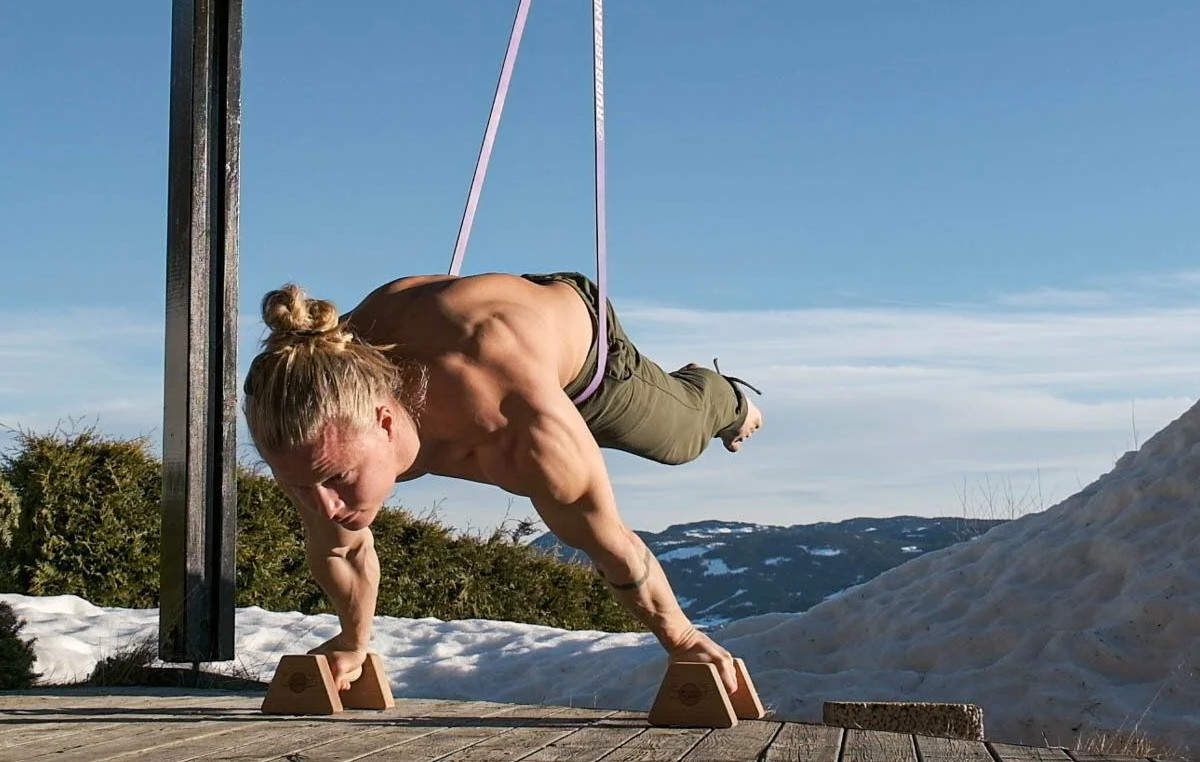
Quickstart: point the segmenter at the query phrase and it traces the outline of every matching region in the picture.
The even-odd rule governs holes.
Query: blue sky
[[[640,346],[668,366],[720,356],[723,369],[764,386],[768,427],[737,457],[715,452],[676,470],[610,456],[623,513],[633,527],[651,529],[700,517],[788,524],[861,515],[958,514],[971,494],[998,484],[1044,503],[1068,496],[1193,403],[1199,361],[1200,102],[1198,98],[1200,5],[1189,2],[717,2],[610,2],[606,15],[609,234],[613,298]],[[114,6],[51,0],[5,6],[0,27],[0,320],[0,424],[44,429],[71,417],[94,421],[106,432],[160,437],[170,3],[128,0]],[[264,291],[291,280],[348,308],[368,289],[397,275],[445,270],[516,3],[505,0],[317,3],[246,0],[241,266],[243,368],[260,333],[256,304]],[[522,272],[592,268],[590,2],[535,0],[464,270]],[[457,526],[488,527],[510,508],[503,493],[425,479],[396,494],[417,511],[437,503],[441,517]]]

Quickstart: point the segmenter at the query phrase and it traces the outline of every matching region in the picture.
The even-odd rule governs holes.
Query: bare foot
[[[739,430],[723,433],[721,437],[725,447],[731,452],[740,451],[741,443],[748,438],[763,425],[763,414],[747,395],[745,401],[748,407],[746,419]]]

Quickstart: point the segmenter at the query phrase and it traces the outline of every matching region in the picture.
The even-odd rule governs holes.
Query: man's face
[[[378,425],[362,428],[330,422],[313,443],[264,456],[280,486],[306,509],[337,523],[346,529],[356,530],[368,527],[375,518],[392,489],[398,474],[396,444],[390,426]]]

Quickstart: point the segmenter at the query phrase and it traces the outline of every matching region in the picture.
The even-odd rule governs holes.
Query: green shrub
[[[395,616],[414,617],[432,616],[444,620],[475,618],[521,622],[570,629],[595,629],[607,631],[634,631],[642,628],[615,600],[595,574],[584,567],[559,561],[505,538],[499,531],[487,539],[451,536],[451,530],[434,522],[415,519],[406,511],[390,510],[382,512],[372,525],[381,571],[378,610]]]
[[[19,516],[20,503],[16,492],[4,477],[0,473],[0,592],[18,592],[17,583],[13,576],[13,566],[12,541]]]
[[[161,466],[149,453],[145,441],[106,441],[90,430],[77,435],[20,435],[16,451],[4,457],[0,470],[17,495],[10,548],[0,558],[0,583],[8,564],[13,591],[33,595],[75,594],[99,606],[145,608],[158,605]],[[377,615],[443,619],[486,618],[567,628],[624,631],[641,629],[589,569],[545,556],[517,541],[527,526],[510,533],[496,531],[490,538],[458,537],[437,522],[418,519],[400,508],[383,510],[372,526],[382,571]],[[239,466],[237,492],[236,606],[326,614],[333,609],[307,568],[301,519],[271,477]]]
[[[25,622],[17,619],[10,605],[0,600],[0,690],[15,690],[26,689],[32,686],[41,675],[32,671],[36,658],[32,647],[34,640],[24,640],[20,638],[19,633]]]
[[[271,477],[240,467],[238,478],[238,514],[236,572],[236,606],[255,606],[274,611],[294,610],[310,613],[331,611],[320,588],[309,573],[305,556],[302,525],[299,515]]]
[[[104,440],[91,429],[78,434],[19,435],[17,453],[6,456],[0,469],[20,497],[20,513],[11,542],[12,577],[19,591],[31,595],[77,594],[101,606],[144,608],[156,606],[158,587],[160,465],[149,453],[145,440]]]

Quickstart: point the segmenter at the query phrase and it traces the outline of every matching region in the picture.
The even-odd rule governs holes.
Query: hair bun
[[[309,298],[303,289],[294,284],[288,284],[279,289],[270,291],[262,298],[262,319],[273,335],[305,335],[314,336],[328,333],[338,328],[338,312],[333,303],[327,300]]]

